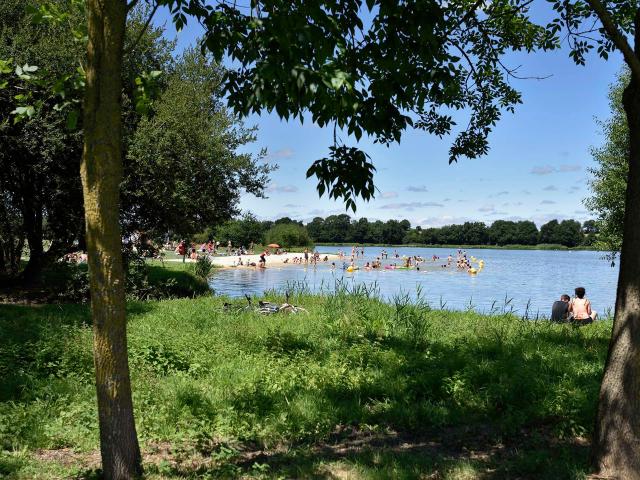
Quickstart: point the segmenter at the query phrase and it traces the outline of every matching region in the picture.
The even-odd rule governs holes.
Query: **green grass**
[[[148,269],[148,280],[151,285],[157,285],[171,280],[175,283],[171,290],[172,296],[183,297],[190,297],[209,294],[210,290],[206,281],[194,275],[194,264],[190,263],[170,262],[165,262],[162,264],[158,261],[147,261]]]
[[[432,478],[455,479],[486,478],[583,478],[588,471],[586,438],[591,434],[598,388],[611,324],[607,321],[581,328],[540,322],[526,322],[510,316],[485,316],[468,312],[432,311],[422,305],[388,305],[362,295],[335,294],[327,297],[298,296],[292,300],[308,308],[309,314],[264,316],[251,312],[223,313],[223,299],[210,297],[129,304],[129,349],[138,433],[145,453],[147,478],[349,478],[360,479]],[[10,479],[53,478],[94,478],[98,438],[92,369],[90,320],[87,308],[75,305],[32,307],[0,306],[0,475]]]

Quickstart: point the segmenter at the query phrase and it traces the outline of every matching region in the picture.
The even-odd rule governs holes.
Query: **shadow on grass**
[[[519,438],[500,442],[491,442],[486,428],[443,429],[430,436],[401,435],[393,432],[375,433],[348,429],[333,435],[325,442],[269,451],[246,449],[231,450],[222,445],[198,459],[194,456],[156,457],[144,467],[149,476],[160,475],[164,478],[271,478],[326,479],[360,478],[373,479],[470,479],[474,478],[493,479],[537,479],[542,478],[565,479],[584,477],[588,450],[585,444],[564,442],[535,431],[523,432]]]
[[[52,378],[63,378],[74,375],[80,378],[91,378],[93,371],[93,362],[91,349],[90,332],[92,322],[89,305],[42,305],[36,306],[0,305],[0,395],[0,402],[25,400],[38,397],[40,390],[47,387],[48,381]],[[151,311],[152,305],[140,302],[132,302],[127,305],[129,315],[138,315]]]
[[[229,458],[214,465],[168,469],[172,475],[210,475],[214,478],[253,476],[272,478],[492,478],[583,478],[587,471],[588,438],[592,428],[606,344],[606,340],[588,331],[541,327],[537,329],[506,333],[499,328],[445,342],[432,335],[419,345],[398,336],[381,340],[374,348],[369,339],[345,338],[349,348],[341,353],[344,364],[370,372],[359,384],[330,379],[320,388],[309,388],[302,381],[288,390],[271,393],[267,379],[236,391],[229,401],[233,409],[260,425],[268,424],[271,419],[287,418],[278,426],[304,443],[289,442],[282,450],[260,451],[240,448]],[[303,338],[280,334],[268,337],[265,348],[294,363],[300,360],[293,353],[324,358],[323,349],[309,350]],[[216,417],[217,405],[199,403],[199,411],[193,415],[211,419]],[[335,425],[351,425],[346,434],[335,435]],[[380,434],[365,431],[393,433]]]
[[[28,306],[0,305],[0,379],[0,401],[16,400],[23,396],[32,394],[28,385],[33,385],[34,378],[46,379],[52,368],[62,354],[61,350],[69,337],[74,336],[79,328],[89,326],[91,322],[88,307],[69,305],[62,308],[56,305],[40,306]],[[90,357],[87,362],[83,362],[82,368],[91,368]]]
[[[208,294],[210,290],[206,281],[195,276],[190,270],[191,264],[180,267],[173,265],[162,266],[153,264],[147,264],[148,280],[151,285],[169,284],[168,291],[169,296],[178,297],[191,297]]]

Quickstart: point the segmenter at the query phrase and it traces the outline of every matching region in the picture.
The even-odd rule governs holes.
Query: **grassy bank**
[[[308,314],[261,316],[251,311],[224,312],[223,299],[210,297],[129,304],[129,345],[137,425],[144,452],[148,478],[408,478],[468,479],[475,478],[584,478],[587,471],[588,439],[592,429],[598,387],[611,325],[607,321],[581,328],[540,322],[526,322],[510,316],[486,316],[464,312],[430,311],[426,306],[403,303],[388,305],[362,295],[335,294],[327,297],[299,296],[292,300],[310,310]],[[90,319],[86,306],[0,306],[0,475],[10,479],[95,478],[99,457],[92,368]]]
[[[403,247],[436,248],[459,249],[487,249],[510,250],[572,250],[603,251],[592,247],[583,246],[573,247],[567,247],[562,245],[556,244],[522,245],[505,245],[501,246],[495,245],[465,245],[443,244],[401,244],[397,245],[391,244],[385,244],[367,243],[363,244],[356,244],[357,246],[372,247],[398,248]],[[351,246],[351,244],[337,243],[318,243],[317,246]]]
[[[42,276],[37,282],[25,284],[16,279],[12,279],[0,284],[0,303],[17,304],[76,303],[89,300],[88,273],[88,268],[86,264],[55,264],[43,271]],[[127,284],[127,297],[142,299],[156,298],[173,298],[192,297],[211,294],[206,280],[195,275],[195,264],[185,264],[174,262],[147,261],[143,269],[130,269]]]

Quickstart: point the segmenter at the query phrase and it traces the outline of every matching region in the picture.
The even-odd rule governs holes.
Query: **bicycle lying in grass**
[[[251,297],[247,294],[244,294],[248,305],[241,305],[225,302],[223,306],[223,311],[228,312],[240,313],[243,312],[255,312],[264,315],[268,315],[280,313],[290,313],[294,314],[301,313],[308,313],[308,311],[302,307],[289,303],[289,293],[286,293],[285,303],[280,304],[264,301],[258,301],[257,305],[254,304]]]

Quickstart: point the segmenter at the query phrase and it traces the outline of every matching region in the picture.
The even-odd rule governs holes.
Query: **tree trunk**
[[[24,229],[29,248],[29,259],[25,268],[22,273],[22,278],[27,283],[35,282],[41,273],[44,253],[43,243],[42,206],[40,202],[37,198],[36,188],[32,186],[28,188],[23,200],[23,221]]]
[[[135,428],[127,352],[126,329],[125,281],[122,261],[119,219],[119,188],[122,176],[121,141],[121,73],[126,14],[126,0],[87,0],[88,25],[87,78],[84,106],[84,147],[81,168],[85,214],[94,338],[94,356],[103,472],[106,479],[129,479],[142,475],[141,457]]]
[[[630,133],[630,147],[629,170],[625,208],[624,228],[613,330],[599,396],[599,401],[592,455],[593,466],[603,475],[627,480],[640,479],[640,80],[633,77],[624,92],[623,101]]]

